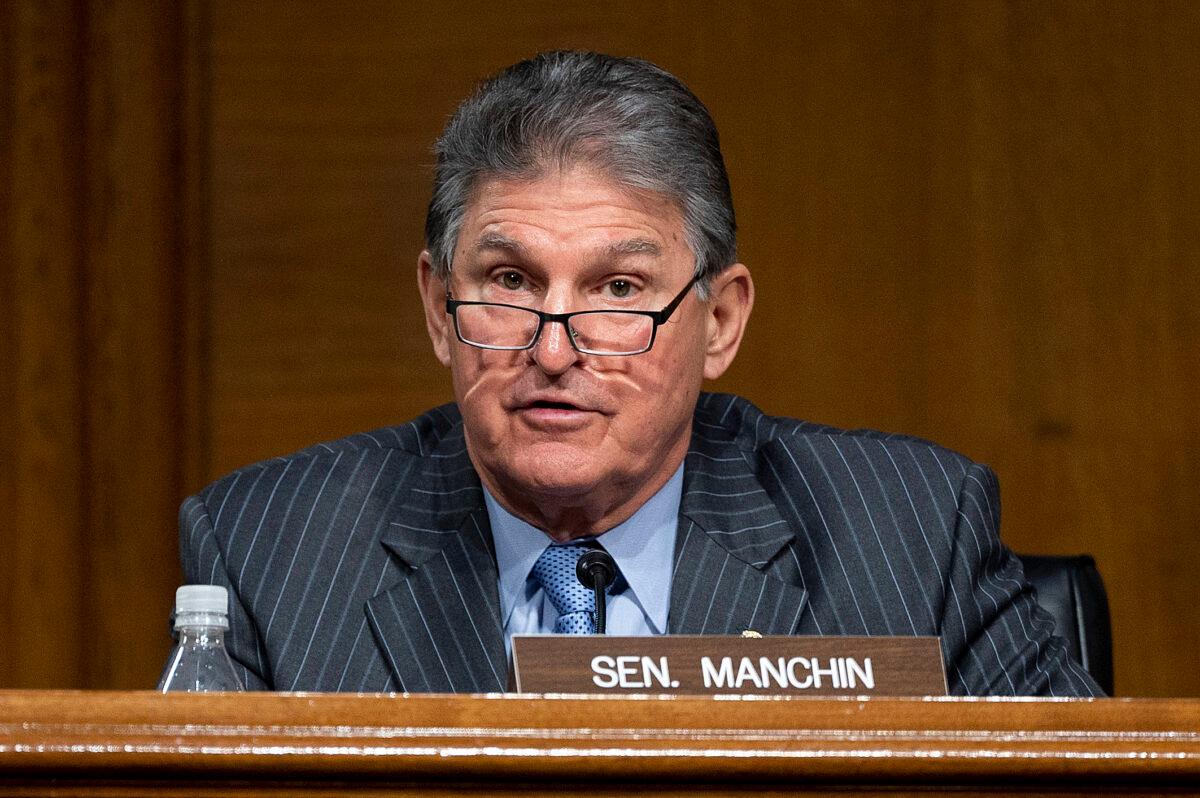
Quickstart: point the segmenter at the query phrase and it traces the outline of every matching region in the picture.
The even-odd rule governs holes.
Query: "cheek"
[[[455,398],[464,412],[479,417],[494,415],[484,412],[490,409],[499,409],[498,399],[515,378],[518,368],[514,362],[518,353],[486,351],[460,344],[451,350],[451,373]]]
[[[701,381],[705,356],[704,338],[694,324],[687,326],[681,324],[672,330],[669,322],[660,331],[660,337],[648,355],[654,357],[653,374],[648,377],[666,398],[682,392],[686,394],[689,387]]]
[[[657,341],[651,352],[639,356],[622,378],[628,387],[623,399],[627,401],[622,415],[625,435],[646,440],[649,436],[672,435],[691,418],[702,380],[703,346],[690,340],[669,340],[670,345],[660,348]]]

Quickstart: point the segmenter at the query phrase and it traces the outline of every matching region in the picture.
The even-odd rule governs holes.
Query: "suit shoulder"
[[[918,451],[925,455],[948,459],[964,466],[973,462],[964,455],[919,437],[870,429],[847,429],[793,418],[768,415],[748,400],[731,394],[704,393],[698,402],[695,423],[701,434],[714,437],[722,436],[735,442],[746,453],[756,453],[770,444],[782,444],[789,449],[798,446],[837,447],[844,443],[884,452]]]
[[[258,461],[234,470],[205,487],[198,495],[203,499],[222,486],[249,478],[253,479],[263,472],[296,467],[304,462],[331,458],[337,460],[339,455],[352,454],[390,453],[419,457],[426,456],[445,440],[461,429],[461,416],[456,404],[450,403],[433,409],[406,423],[353,434],[342,438],[317,443],[292,453]]]

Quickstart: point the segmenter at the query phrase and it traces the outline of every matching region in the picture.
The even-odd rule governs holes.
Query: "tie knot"
[[[590,546],[580,543],[564,545],[549,545],[541,554],[533,567],[531,574],[539,583],[559,615],[554,628],[555,633],[572,634],[591,634],[595,633],[594,594],[580,582],[576,574],[576,565],[580,557],[589,550]]]

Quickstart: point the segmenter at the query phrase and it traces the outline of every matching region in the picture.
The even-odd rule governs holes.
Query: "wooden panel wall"
[[[931,437],[997,467],[1003,488],[1006,540],[1024,552],[1093,552],[1111,589],[1119,693],[1200,695],[1200,608],[1190,598],[1200,547],[1200,382],[1200,280],[1198,119],[1200,10],[1189,2],[661,3],[360,4],[196,1],[182,5],[17,3],[0,13],[3,155],[0,203],[3,400],[0,500],[12,508],[0,616],[21,629],[19,651],[0,646],[0,686],[82,684],[133,687],[155,678],[174,571],[173,504],[229,468],[347,432],[402,420],[450,397],[448,380],[429,352],[412,280],[429,186],[430,145],[447,114],[481,76],[543,48],[585,47],[644,56],[676,72],[708,103],[721,129],[741,226],[741,248],[759,286],[759,303],[740,359],[716,388],[745,394],[767,410],[847,426],[874,426]],[[115,634],[102,667],[82,664],[79,613]]]
[[[0,415],[0,499],[4,502],[1,617],[5,630],[0,648],[0,686],[151,686],[168,648],[164,604],[179,579],[174,521],[191,448],[185,441],[187,418],[182,397],[184,292],[183,173],[182,17],[173,5],[123,2],[83,4],[30,1],[0,6],[0,88],[3,98],[0,192],[0,314],[3,411]]]
[[[3,525],[7,555],[0,560],[3,592],[2,621],[10,639],[0,650],[5,686],[33,685],[39,677],[69,683],[80,679],[77,635],[55,633],[67,618],[82,618],[82,562],[84,496],[81,364],[83,297],[76,281],[82,256],[81,143],[75,133],[84,113],[70,77],[79,67],[78,29],[71,16],[26,5],[0,11],[0,71],[3,174],[0,178],[0,309],[3,410],[0,414],[0,501],[6,510]]]

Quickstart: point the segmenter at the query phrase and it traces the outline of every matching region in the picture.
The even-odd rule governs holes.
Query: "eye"
[[[514,271],[505,271],[500,276],[500,283],[505,289],[512,290],[518,290],[524,286],[525,280],[521,273]]]
[[[616,298],[627,298],[632,295],[634,289],[633,285],[629,280],[621,279],[616,279],[609,282],[607,286],[611,295]]]

